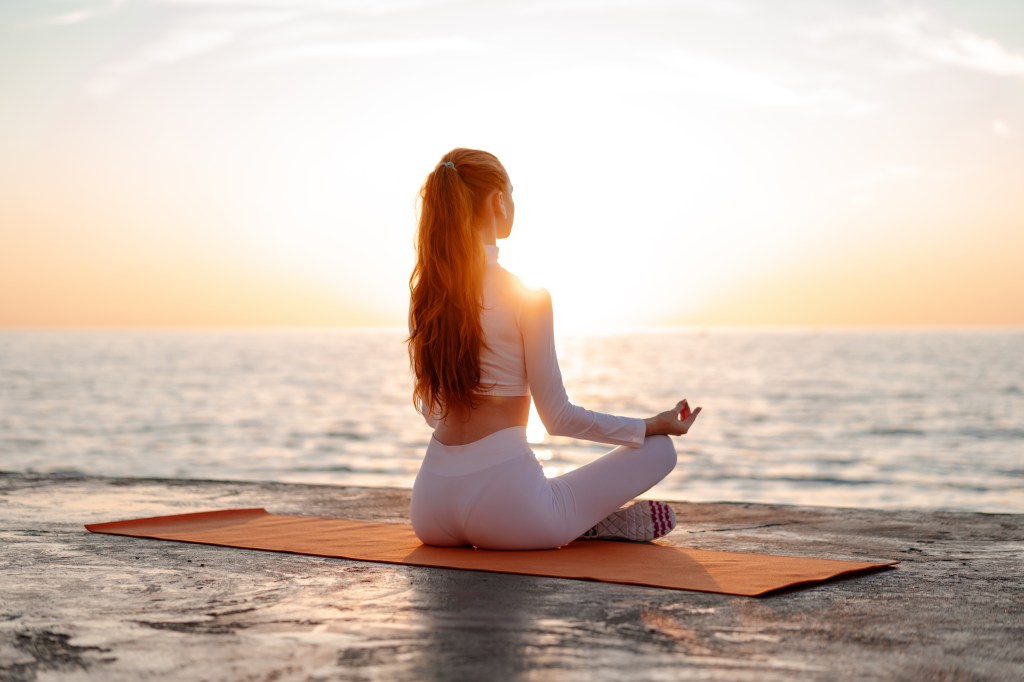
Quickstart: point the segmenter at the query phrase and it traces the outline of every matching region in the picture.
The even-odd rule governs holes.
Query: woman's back
[[[530,396],[484,396],[479,397],[479,402],[475,408],[469,409],[453,407],[444,421],[438,422],[434,431],[434,438],[446,445],[463,445],[477,441],[500,430],[515,426],[525,426],[528,420],[530,404]]]
[[[516,278],[497,263],[499,247],[486,245],[487,269],[484,276],[481,324],[484,336],[480,355],[481,391],[477,396],[477,405],[474,409],[457,408],[450,410],[447,419],[435,421],[435,437],[441,442],[448,445],[462,445],[481,439],[499,430],[514,426],[526,426],[529,413],[530,401],[522,334],[521,317],[525,312],[529,314],[529,293]]]

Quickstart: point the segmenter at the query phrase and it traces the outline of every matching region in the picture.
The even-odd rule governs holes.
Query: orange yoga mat
[[[899,562],[892,561],[879,563],[741,553],[674,547],[666,544],[601,541],[576,541],[560,549],[531,551],[491,551],[468,548],[437,548],[421,544],[409,525],[300,516],[273,515],[261,508],[205,512],[85,525],[90,532],[366,561],[589,580],[756,597],[788,587],[809,585],[845,575],[879,569]]]

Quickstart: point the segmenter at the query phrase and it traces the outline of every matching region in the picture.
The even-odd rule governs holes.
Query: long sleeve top
[[[486,395],[507,396],[532,396],[537,412],[549,434],[618,445],[638,447],[644,443],[646,425],[642,419],[618,416],[589,410],[570,402],[564,387],[555,349],[551,298],[547,290],[529,290],[514,276],[498,264],[498,246],[486,245],[487,267],[484,281],[481,319],[486,345],[481,352],[481,392]],[[432,427],[438,424],[438,415],[423,408],[425,419]]]

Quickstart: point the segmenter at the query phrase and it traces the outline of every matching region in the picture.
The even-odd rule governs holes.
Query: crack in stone
[[[248,628],[249,624],[235,622],[231,623],[218,623],[198,621],[172,621],[168,622],[158,621],[133,621],[137,624],[159,630],[166,630],[194,634],[233,634],[237,631]]]
[[[91,652],[110,653],[111,649],[93,646],[79,646],[70,644],[71,635],[44,629],[15,632],[13,644],[14,648],[32,657],[34,661],[14,664],[0,664],[3,679],[16,679],[35,680],[39,671],[48,671],[76,669],[86,671],[95,663],[112,663],[118,659],[112,656],[103,657],[95,660],[87,660],[83,655]]]
[[[760,525],[745,527],[739,527],[721,528],[698,530],[688,531],[694,534],[699,533],[734,531],[743,530],[747,530],[765,528],[789,525],[785,523],[769,523]]]

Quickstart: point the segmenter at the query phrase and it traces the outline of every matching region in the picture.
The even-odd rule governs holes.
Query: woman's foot
[[[675,526],[675,511],[666,502],[642,500],[622,508],[608,516],[582,535],[579,539],[624,540],[641,542],[648,541],[667,535]]]

